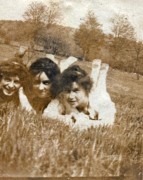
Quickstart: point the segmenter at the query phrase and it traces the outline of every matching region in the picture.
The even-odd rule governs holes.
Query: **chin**
[[[76,108],[78,106],[77,103],[70,103],[70,105],[72,108]]]
[[[46,96],[37,96],[42,99],[46,98]]]
[[[37,97],[42,98],[50,98],[50,96],[46,94],[39,94],[39,96]]]
[[[11,96],[15,94],[15,92],[9,92],[5,90],[3,90],[3,94],[7,96]]]

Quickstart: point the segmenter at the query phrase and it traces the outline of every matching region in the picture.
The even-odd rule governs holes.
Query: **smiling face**
[[[69,104],[72,108],[76,108],[83,109],[88,106],[88,96],[85,90],[75,82],[73,82],[72,85],[71,89],[64,91],[62,94],[64,98],[63,98],[65,102]]]
[[[46,72],[40,72],[42,73],[38,73],[35,77],[34,75],[33,82],[33,90],[36,96],[40,98],[49,98],[51,97],[50,88],[51,84],[49,79],[45,73]]]
[[[0,83],[1,89],[4,95],[8,96],[12,96],[13,95],[17,92],[20,87],[20,80],[18,76],[3,76]]]

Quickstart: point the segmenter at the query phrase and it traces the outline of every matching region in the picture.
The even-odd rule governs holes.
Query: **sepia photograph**
[[[115,179],[126,180],[143,180],[143,0],[37,0],[0,0],[0,179],[38,179],[44,178],[52,180],[56,179],[67,180],[73,179],[100,180],[111,180]]]

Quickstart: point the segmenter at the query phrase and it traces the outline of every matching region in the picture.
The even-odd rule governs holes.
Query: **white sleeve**
[[[35,112],[35,111],[29,102],[27,97],[24,92],[23,88],[22,86],[19,90],[19,97],[20,103],[22,108],[25,109],[30,112],[31,111]]]
[[[44,118],[48,119],[61,121],[67,124],[73,123],[72,122],[71,115],[64,115],[62,114],[64,110],[62,105],[59,101],[58,99],[55,99],[51,101],[48,105],[46,109],[44,110],[43,115]]]
[[[74,127],[78,129],[79,130],[85,130],[92,127],[97,128],[95,127],[104,126],[109,126],[110,124],[105,120],[106,121],[102,120],[92,120],[84,118],[79,118],[77,119],[76,120],[76,121],[74,125]]]

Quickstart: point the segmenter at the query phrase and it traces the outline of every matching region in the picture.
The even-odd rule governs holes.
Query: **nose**
[[[15,84],[14,81],[10,81],[8,84],[8,87],[14,89],[15,88]]]
[[[69,99],[72,100],[75,98],[75,94],[72,90],[69,94]]]
[[[39,87],[39,91],[40,89],[41,91],[45,89],[45,85],[42,83],[40,83]]]

